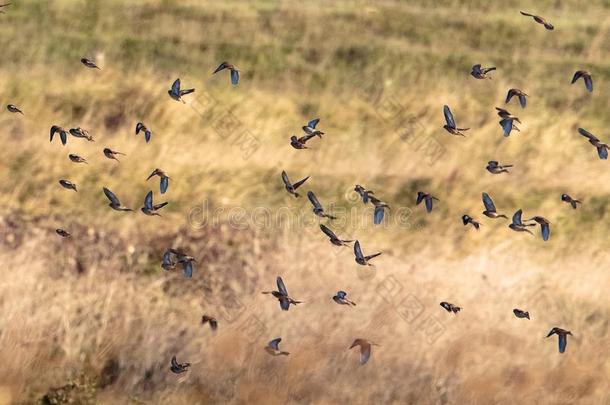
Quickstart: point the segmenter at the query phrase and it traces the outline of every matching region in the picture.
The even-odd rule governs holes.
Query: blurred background
[[[551,0],[494,2],[457,0],[308,1],[82,0],[14,0],[0,16],[0,87],[2,105],[17,104],[25,114],[0,113],[3,156],[1,165],[0,258],[3,265],[0,296],[0,403],[252,403],[585,404],[610,404],[610,363],[605,352],[610,338],[608,284],[610,191],[609,166],[576,130],[580,125],[607,142],[610,81],[610,3],[604,1]],[[483,218],[482,191],[491,194],[499,211],[510,216],[521,207],[526,218],[540,214],[551,221],[551,241],[507,229],[508,221]],[[519,88],[531,96],[524,110],[514,100],[506,107],[523,122],[519,131],[504,139],[494,107],[503,107],[508,88]],[[359,239],[365,254],[384,252],[370,269],[356,265],[351,248],[332,246],[317,227],[324,222],[345,239]],[[197,259],[194,277],[186,280],[179,269],[165,273],[159,263],[167,247],[182,248]],[[382,225],[372,226],[372,206],[364,206],[352,189],[359,183],[392,206]],[[289,146],[289,137],[316,116],[325,137],[308,141],[309,150],[295,150]],[[306,302],[283,313],[276,300],[259,292],[274,289],[276,276],[282,276],[292,297]],[[66,146],[48,140],[51,125],[87,128],[96,142],[70,137]],[[443,130],[442,105],[449,104],[460,127],[470,127],[467,138],[453,137]],[[330,224],[315,217],[304,194],[312,189],[325,207],[340,218]],[[359,366],[357,349],[346,350],[356,337],[378,342],[367,365]],[[158,201],[170,201],[159,219],[138,212],[149,189]],[[284,169],[293,181],[310,176],[297,200],[285,192],[279,173]],[[178,76],[184,87],[197,89],[183,104],[169,99],[167,91]],[[558,354],[556,337],[544,338],[553,325],[572,331],[566,353]],[[106,185],[136,214],[111,211],[101,190]],[[417,191],[429,192],[440,199],[430,215],[414,203]],[[227,72],[211,73],[225,59],[241,69],[241,82],[233,88]],[[594,93],[586,92],[582,81],[570,86],[573,73],[583,68],[593,73]],[[489,159],[514,164],[512,173],[494,176],[484,169]],[[262,349],[269,340],[280,336],[288,357],[271,357]],[[476,80],[468,74],[475,63],[497,67],[490,80]],[[169,191],[161,197],[157,178],[145,179],[157,167],[171,176]],[[191,371],[178,376],[168,371],[171,356],[192,363]],[[519,14],[520,10],[544,16],[556,27],[553,32]],[[337,306],[330,297],[345,289],[357,307]],[[139,120],[153,132],[150,144],[133,132]],[[199,322],[204,313],[219,319],[216,334]],[[461,225],[463,213],[482,221],[480,231]],[[464,308],[458,315],[448,314],[438,304],[446,300]],[[103,157],[104,146],[125,153],[118,163]],[[563,192],[582,200],[576,211],[559,199]],[[102,70],[89,70],[79,63],[82,56],[95,60]],[[59,187],[61,178],[77,183],[78,193]],[[530,311],[530,321],[514,317],[513,307]],[[87,158],[88,165],[71,163],[69,152]],[[69,240],[55,235],[56,227],[73,233]]]

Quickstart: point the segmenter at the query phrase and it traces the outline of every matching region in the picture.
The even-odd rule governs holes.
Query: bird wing
[[[296,189],[302,185],[309,177],[308,175],[307,177],[301,180],[294,184],[293,183],[293,188]]]
[[[543,240],[546,241],[549,239],[550,235],[550,228],[549,224],[545,223],[542,223],[541,226],[541,232]]]
[[[418,192],[416,201],[416,205],[419,205],[423,200],[425,196],[426,195],[422,192]]]
[[[526,96],[522,94],[523,95],[519,95],[519,101],[522,108],[525,108],[527,103]]]
[[[153,206],[153,195],[152,191],[149,191],[145,197],[144,203],[144,207],[149,210],[152,210]]]
[[[338,239],[338,238],[335,233],[323,224],[320,224],[320,228],[324,234],[325,233],[329,238],[334,239]]]
[[[121,205],[120,201],[115,194],[105,187],[103,187],[103,189],[104,193],[113,205],[119,206]]]
[[[279,350],[279,343],[280,343],[282,339],[281,338],[278,338],[271,340],[268,344],[269,347],[275,350]]]
[[[166,251],[163,256],[163,260],[162,263],[163,267],[169,266],[173,266],[173,262],[171,260],[171,256],[172,252],[170,250],[166,250]]]
[[[561,334],[558,334],[559,340],[558,338],[559,351],[560,353],[564,353],[567,345],[567,335],[563,333],[559,333]]]
[[[591,92],[593,91],[593,86],[592,79],[590,75],[588,75],[584,77],[585,84],[588,91]]]
[[[447,125],[452,128],[456,128],[456,126],[453,115],[450,110],[450,108],[446,105],[444,105],[443,112],[444,110],[444,115]]]
[[[486,193],[482,193],[482,200],[487,211],[492,212],[496,212],[496,208],[492,200],[488,194]]]
[[[576,71],[572,79],[571,84],[575,83],[581,76],[582,78],[583,72],[581,71]]]
[[[365,341],[360,344],[361,351],[360,362],[361,365],[365,364],[369,360],[371,353],[371,344]]]
[[[584,129],[579,127],[578,130],[579,133],[583,136],[594,142],[599,142],[599,139],[595,136],[586,130]]]
[[[307,126],[311,128],[315,129],[316,126],[319,122],[320,121],[319,117],[308,122]]]
[[[514,214],[512,218],[512,223],[516,225],[522,225],[522,209],[518,209]]]
[[[193,270],[193,266],[191,261],[189,260],[185,260],[187,261],[183,261],[183,268],[184,276],[187,278],[192,278]]]
[[[52,142],[54,135],[59,129],[60,127],[53,125],[50,130],[50,142]]]
[[[288,188],[289,186],[290,188],[291,184],[288,177],[287,173],[284,171],[282,171],[281,175],[284,183]]]
[[[172,367],[177,368],[179,367],[179,363],[177,361],[176,356],[173,356],[171,359],[171,363]]]
[[[509,136],[511,131],[513,128],[513,120],[509,119],[504,119],[500,121],[500,125],[502,126],[503,130],[503,134],[506,138],[507,137]]]
[[[164,177],[161,178],[160,183],[160,190],[161,194],[163,194],[167,191],[169,183],[169,178],[164,176]]]
[[[377,225],[381,223],[383,219],[384,215],[384,211],[385,211],[383,206],[376,206],[374,212],[374,224]]]
[[[231,81],[232,85],[237,85],[239,81],[239,71],[234,69],[232,69],[231,72]]]
[[[522,11],[520,11],[521,14],[525,16],[533,17],[533,15]]]
[[[345,291],[338,291],[336,295],[337,297],[341,299],[345,299],[347,294]]]
[[[180,94],[180,80],[179,78],[175,80],[172,85],[171,90],[172,93],[177,95]]]
[[[308,197],[308,198],[314,207],[314,208],[318,209],[322,209],[322,207],[321,205],[312,191],[308,191],[307,195]]]
[[[514,90],[512,89],[510,89],[507,94],[507,96],[505,102],[505,103],[509,103],[509,102],[513,96],[514,94]]]
[[[135,133],[138,134],[144,127],[143,123],[139,122],[136,125]]]
[[[432,198],[428,197],[430,198],[425,198],[425,204],[427,212],[431,212],[433,207],[433,202]]]
[[[360,244],[358,240],[357,239],[354,245],[354,253],[357,259],[364,259],[364,256],[361,249]]]
[[[214,74],[226,68],[228,63],[226,62],[222,62],[215,70],[213,73]]]
[[[597,146],[598,155],[600,159],[605,160],[608,158],[608,151],[606,146],[604,145],[599,145],[601,146]]]
[[[283,295],[288,296],[287,290],[283,281],[281,277],[278,276],[276,281],[278,289],[279,292]]]

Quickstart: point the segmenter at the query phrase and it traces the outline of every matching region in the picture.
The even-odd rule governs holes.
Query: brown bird
[[[360,364],[363,365],[367,363],[371,355],[372,346],[379,346],[379,345],[366,339],[356,338],[348,349],[348,350],[358,346],[360,347]]]
[[[87,58],[82,58],[81,61],[82,64],[87,67],[92,69],[96,69],[101,70],[96,64],[96,63],[91,60]]]
[[[75,163],[83,163],[88,164],[86,160],[83,158],[75,154],[69,154],[68,156],[71,161]]]
[[[488,78],[491,79],[491,77],[488,77],[487,74],[488,73],[492,71],[496,70],[496,67],[484,68],[482,68],[480,64],[475,64],[472,68],[471,75],[477,79],[484,79]]]
[[[441,302],[440,305],[442,307],[448,312],[453,312],[451,313],[457,314],[461,309],[461,307],[459,307],[453,304],[446,302]]]
[[[276,281],[278,289],[277,291],[265,291],[261,294],[270,294],[274,296],[280,302],[281,310],[288,311],[291,304],[296,305],[303,302],[295,300],[288,295],[287,290],[281,277],[278,276]]]
[[[19,113],[23,115],[24,115],[22,111],[16,106],[12,104],[8,104],[6,107],[9,112],[14,113]]]
[[[93,136],[90,135],[88,131],[79,127],[77,128],[73,128],[69,130],[70,134],[75,137],[79,138],[83,138],[90,142],[94,141]]]
[[[103,152],[104,154],[107,158],[117,160],[115,161],[120,162],[117,158],[116,155],[124,155],[126,154],[116,151],[114,151],[108,148],[104,148]]]
[[[59,179],[59,184],[63,187],[67,189],[71,189],[75,191],[76,193],[77,189],[77,185],[67,180],[61,179],[60,181]]]
[[[491,173],[494,174],[507,173],[511,173],[508,169],[513,167],[513,165],[511,164],[500,165],[498,161],[489,161],[487,167],[486,165],[486,169]]]
[[[56,125],[53,125],[50,130],[50,142],[52,142],[54,137],[55,133],[59,133],[60,139],[62,144],[66,146],[67,140],[67,134],[64,128],[61,127]]]
[[[561,200],[568,203],[572,206],[573,210],[577,208],[577,204],[580,204],[581,202],[582,201],[573,198],[567,194],[565,194],[565,193],[561,195]]]
[[[290,141],[292,147],[296,149],[307,149],[306,142],[310,139],[316,135],[310,134],[309,135],[305,135],[299,138],[298,138],[294,135],[291,136]]]
[[[558,334],[559,351],[560,353],[564,353],[567,345],[567,335],[572,335],[572,333],[571,332],[557,327],[553,327],[546,337],[548,338],[554,334]]]
[[[553,30],[554,26],[550,23],[546,21],[546,19],[540,16],[535,15],[520,11],[521,14],[525,16],[531,17],[538,23],[544,25],[544,27],[548,30]]]
[[[265,350],[270,354],[274,356],[287,355],[291,354],[290,353],[285,351],[281,351],[279,348],[279,344],[282,340],[281,337],[272,340],[265,346]]]
[[[63,230],[65,229],[58,228],[57,230],[56,228],[56,233],[60,236],[64,238],[68,238],[72,236],[71,235],[68,231]]]
[[[585,82],[585,86],[588,91],[591,92],[593,91],[593,86],[591,74],[587,71],[583,70],[578,70],[580,71],[576,71],[570,84],[574,84],[578,79],[583,78],[584,82]]]
[[[209,316],[204,314],[202,317],[201,322],[203,324],[209,323],[211,329],[214,331],[218,328],[218,323],[216,319],[216,318]]]

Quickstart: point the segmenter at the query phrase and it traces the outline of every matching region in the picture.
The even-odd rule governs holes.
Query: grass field
[[[575,129],[582,126],[607,142],[610,80],[610,3],[606,1],[457,1],[226,1],[164,0],[120,1],[16,0],[0,16],[0,102],[19,106],[25,115],[0,112],[4,153],[0,169],[0,214],[2,278],[0,289],[0,403],[241,403],[560,404],[610,404],[610,363],[605,352],[610,335],[608,252],[610,204],[609,162],[598,159],[595,149]],[[311,175],[301,194],[311,189],[340,218],[330,226],[347,239],[359,239],[366,254],[382,251],[373,270],[356,265],[351,249],[334,247],[322,235],[306,197],[293,198],[284,191],[279,173],[284,169],[293,181]],[[551,241],[510,231],[505,221],[484,218],[481,192],[489,192],[500,212],[510,215],[521,207],[526,218],[540,214],[551,221]],[[114,191],[125,205],[138,210],[148,190],[154,190],[156,201],[169,201],[162,218],[112,211],[102,192],[103,185]],[[160,269],[161,256],[167,247],[182,247],[198,259],[193,279]],[[372,225],[372,207],[363,205],[352,190],[356,183],[371,189],[392,207],[382,226]],[[291,149],[288,138],[316,116],[325,138],[310,140],[310,150]],[[272,289],[281,274],[291,295],[306,302],[286,312],[261,291]],[[67,146],[47,141],[51,125],[89,129],[96,142],[69,137]],[[503,138],[495,107],[506,107],[523,121],[520,132]],[[443,104],[449,104],[460,126],[471,127],[466,138],[451,137],[443,129]],[[367,365],[359,366],[356,350],[346,350],[357,336],[379,343]],[[175,78],[197,91],[182,104],[171,100],[166,92]],[[573,331],[565,354],[558,354],[556,337],[543,339],[553,325]],[[241,68],[241,82],[232,88],[227,72],[211,73],[225,59]],[[529,94],[527,109],[503,102],[508,89],[515,87]],[[594,92],[587,93],[582,82],[570,86],[573,73],[582,68],[593,73]],[[420,189],[440,198],[431,215],[414,202]],[[511,174],[494,176],[484,170],[488,160],[515,164]],[[169,191],[161,197],[157,178],[145,179],[158,166],[171,176]],[[280,336],[288,357],[271,357],[262,349],[269,340]],[[497,67],[490,80],[476,80],[468,74],[475,63]],[[519,14],[520,9],[545,16],[556,26],[552,32]],[[172,354],[193,366],[179,377],[168,370]],[[344,289],[358,305],[353,308],[337,306],[330,297]],[[204,312],[218,317],[220,326],[215,334],[199,323]],[[133,131],[140,120],[154,133],[149,144]],[[126,153],[120,164],[103,157],[104,146]],[[559,199],[564,192],[584,201],[576,211]],[[481,231],[462,226],[463,213],[482,221]],[[463,307],[458,315],[447,314],[438,304],[445,300]],[[94,58],[103,70],[88,70],[78,61],[83,57]],[[62,178],[76,182],[79,192],[64,190],[56,183]],[[514,318],[513,307],[529,310],[531,321]],[[69,162],[68,152],[87,158],[88,165]],[[60,226],[74,235],[62,240],[53,231]]]

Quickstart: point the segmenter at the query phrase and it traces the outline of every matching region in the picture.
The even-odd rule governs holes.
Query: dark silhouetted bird
[[[360,244],[358,240],[356,240],[354,245],[354,249],[355,259],[356,263],[363,265],[374,266],[368,262],[370,261],[370,260],[382,254],[383,253],[376,253],[372,255],[366,256],[363,255]]]
[[[172,254],[176,256],[177,260],[176,264],[181,264],[183,267],[183,273],[186,278],[192,278],[193,273],[194,269],[193,263],[197,261],[195,258],[179,250],[171,248],[167,250]],[[165,257],[163,258],[164,262],[165,262]]]
[[[160,177],[160,193],[163,194],[167,191],[169,184],[169,178],[164,171],[158,168],[157,168],[148,176],[147,181],[154,176],[156,176]]]
[[[87,67],[92,69],[96,69],[100,70],[102,69],[98,67],[95,62],[87,58],[82,58],[81,61],[82,64]]]
[[[7,110],[12,113],[19,113],[23,115],[24,115],[22,111],[16,106],[12,104],[8,104],[6,107]]]
[[[528,320],[530,319],[529,312],[514,308],[513,311],[514,315],[519,318],[527,318]]]
[[[168,92],[169,96],[173,99],[177,101],[181,101],[182,103],[186,103],[185,102],[182,98],[182,96],[195,92],[195,89],[189,89],[181,90],[181,86],[180,79],[176,79],[173,83],[171,88]]]
[[[213,331],[217,330],[218,326],[218,322],[217,322],[216,318],[204,314],[202,317],[201,322],[203,324],[209,323],[210,327]]]
[[[468,215],[463,215],[462,217],[462,221],[464,225],[465,226],[469,224],[473,224],[471,225],[478,230],[479,229],[481,224],[477,221]]]
[[[227,62],[222,62],[215,70],[213,73],[214,74],[223,70],[226,69],[230,70],[231,81],[232,85],[236,86],[238,84],[239,80],[239,70],[233,65]]]
[[[183,363],[178,363],[176,359],[176,356],[173,356],[171,360],[170,370],[174,373],[176,374],[180,374],[185,372],[188,371],[188,370],[191,365],[191,364],[187,362]]]
[[[126,154],[116,151],[114,151],[109,148],[104,148],[103,152],[104,154],[107,158],[117,160],[115,161],[120,162],[117,157],[117,155],[124,155]]]
[[[461,307],[459,307],[453,304],[446,302],[441,302],[440,305],[442,307],[448,312],[453,312],[451,313],[457,314],[461,309]]]
[[[50,130],[50,142],[52,142],[54,137],[55,133],[59,133],[61,142],[64,145],[66,145],[67,139],[67,135],[66,131],[62,127],[55,125],[53,125]]]
[[[419,205],[422,201],[426,201],[425,202],[426,211],[429,213],[432,211],[433,207],[433,200],[435,200],[439,201],[439,199],[435,197],[430,194],[419,191],[417,194],[416,203],[416,205]]]
[[[310,121],[306,125],[302,127],[303,131],[308,135],[319,136],[321,139],[324,132],[321,131],[316,129],[316,127],[320,120],[321,119],[317,118]]]
[[[505,102],[507,104],[509,103],[513,96],[517,96],[519,100],[519,102],[522,108],[526,108],[527,101],[526,97],[528,97],[528,95],[522,91],[521,90],[512,88],[513,89],[509,89]]]
[[[567,345],[567,335],[572,335],[572,333],[571,332],[557,327],[553,327],[550,331],[546,337],[548,338],[554,334],[558,334],[558,341],[559,351],[560,353],[564,353]]]
[[[75,137],[79,138],[83,138],[91,142],[94,141],[93,136],[90,135],[89,132],[79,127],[77,128],[73,128],[69,130],[70,134]]]
[[[281,176],[285,186],[285,188],[288,192],[296,197],[299,197],[299,194],[295,191],[310,177],[308,176],[301,180],[293,184],[290,181],[286,172],[282,170]]]
[[[592,145],[597,148],[598,155],[600,159],[605,160],[608,158],[608,151],[610,147],[608,144],[603,143],[595,136],[586,130],[582,128],[578,128],[579,134],[587,138]]]
[[[372,346],[379,346],[379,345],[366,339],[356,338],[348,349],[348,350],[358,346],[360,347],[360,364],[363,365],[367,363],[371,355]]]
[[[576,71],[572,79],[571,84],[574,84],[578,79],[583,78],[585,85],[586,89],[590,92],[594,91],[593,90],[593,86],[591,74],[587,71],[583,70],[578,70],[580,71]]]
[[[326,217],[332,220],[337,218],[333,216],[326,213],[325,212],[323,208],[312,191],[308,191],[307,196],[314,208],[313,209],[314,214],[320,217]]]
[[[526,226],[535,226],[535,224],[526,224],[522,222],[522,211],[523,210],[519,209],[514,214],[512,218],[512,223],[508,225],[509,228],[517,232],[526,232],[532,235],[534,234],[526,228],[528,227]]]
[[[103,192],[110,202],[109,205],[112,209],[119,211],[133,211],[132,209],[124,207],[121,203],[120,201],[114,193],[107,188],[103,186]]]
[[[532,17],[537,23],[541,24],[548,30],[553,30],[554,26],[550,23],[546,21],[543,17],[531,14],[521,11],[520,12],[521,14],[525,16]]]
[[[510,173],[509,168],[513,167],[513,165],[512,164],[500,165],[498,161],[489,161],[487,166],[486,167],[486,168],[490,173],[495,174],[506,173]]]
[[[306,135],[302,137],[298,138],[294,135],[292,135],[290,139],[291,141],[291,146],[296,149],[307,149],[306,142],[313,137],[315,136],[313,135]]]
[[[356,185],[354,189],[355,192],[359,194],[360,198],[361,197],[364,204],[368,204],[370,196],[374,194],[373,190],[368,190],[363,187],[360,185]]]
[[[508,218],[506,215],[497,213],[496,208],[492,200],[488,194],[486,193],[482,193],[482,200],[485,207],[485,211],[481,212],[488,217],[493,219],[498,218]]]
[[[63,229],[59,228],[55,230],[58,235],[64,238],[68,238],[71,237],[71,234],[67,231]]]
[[[150,141],[151,137],[151,131],[141,122],[139,122],[136,124],[135,133],[137,136],[141,131],[144,133],[145,141],[148,143]]]
[[[331,298],[337,303],[341,305],[356,306],[356,303],[346,298],[348,294],[344,291],[338,291],[335,296]]]
[[[353,242],[353,240],[343,240],[339,239],[335,233],[323,224],[320,224],[320,228],[324,234],[326,234],[329,238],[330,242],[334,245],[339,246],[348,246],[348,242],[349,243]]]
[[[580,204],[581,202],[580,200],[574,199],[570,196],[569,195],[564,193],[564,194],[561,195],[561,200],[570,204],[573,209],[575,209],[577,208],[577,204]]]
[[[280,304],[281,310],[288,311],[291,304],[296,305],[303,302],[295,300],[289,296],[287,290],[281,277],[278,276],[276,282],[278,290],[276,291],[265,291],[261,294],[270,294],[278,300]]]
[[[477,79],[485,79],[487,78],[491,79],[490,75],[488,78],[487,74],[488,73],[492,71],[496,70],[496,67],[482,68],[480,64],[476,64],[472,66],[472,68],[471,75]]]
[[[455,120],[452,113],[447,105],[444,105],[443,111],[446,122],[443,128],[453,135],[466,136],[461,131],[466,131],[471,128],[458,128],[456,125]]]
[[[157,204],[153,204],[153,195],[152,191],[149,191],[145,197],[144,204],[144,205],[141,209],[141,210],[144,214],[152,216],[156,215],[157,216],[161,216],[157,211],[164,207],[169,202],[165,202]]]
[[[546,219],[540,216],[535,216],[530,219],[526,220],[526,222],[529,221],[534,221],[540,225],[541,227],[541,233],[542,239],[547,242],[550,236],[550,222]]]
[[[83,163],[87,164],[87,161],[83,158],[75,154],[69,154],[68,156],[70,161],[74,162],[75,163]]]
[[[168,271],[174,269],[176,264],[173,259],[173,254],[171,249],[167,249],[163,255],[161,267],[165,270]]]
[[[61,179],[60,181],[59,179],[59,184],[63,187],[67,189],[71,189],[75,191],[77,191],[77,185],[67,180]]]
[[[287,355],[291,354],[290,353],[285,351],[281,351],[279,348],[279,343],[283,340],[279,337],[275,339],[274,339],[267,343],[265,347],[266,352],[274,356]]]

